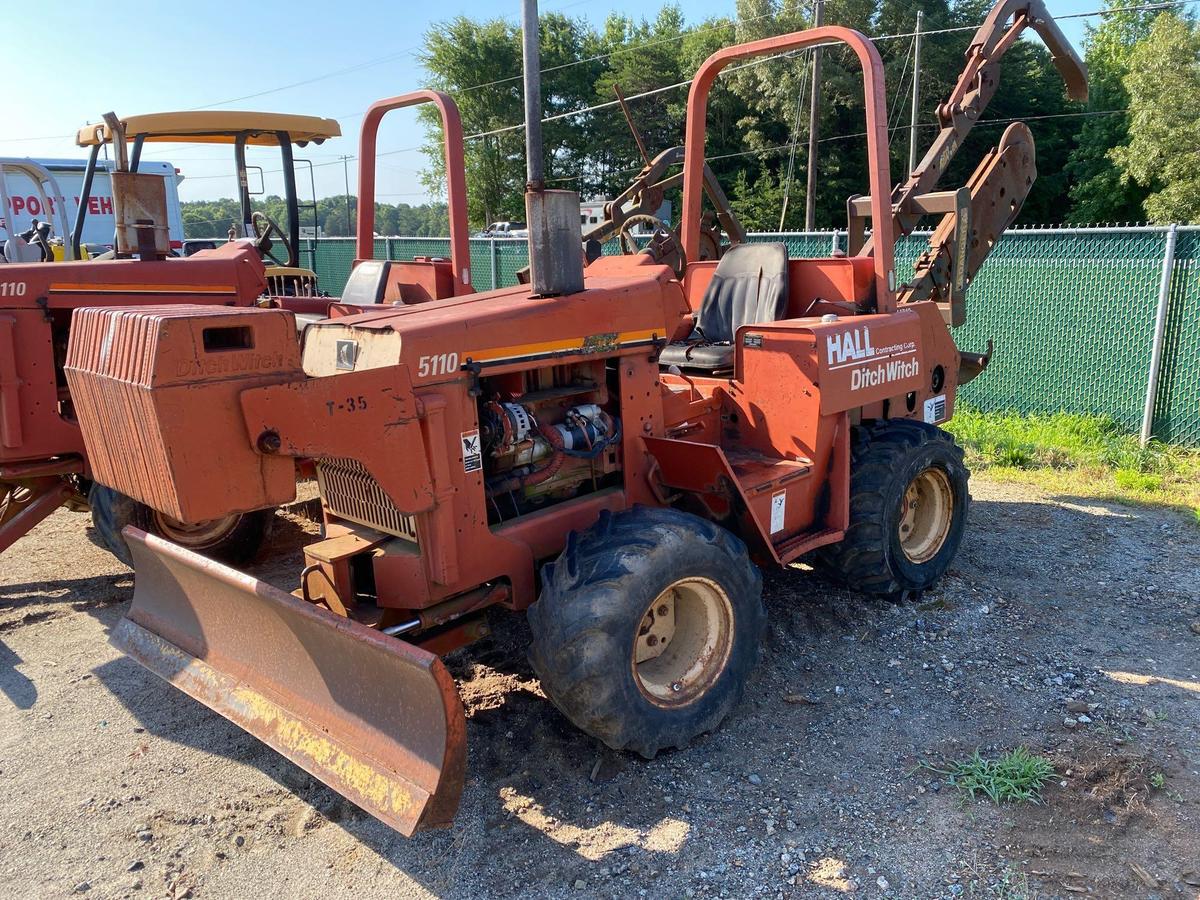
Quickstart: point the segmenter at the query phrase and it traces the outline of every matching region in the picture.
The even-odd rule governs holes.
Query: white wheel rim
[[[185,523],[155,511],[153,518],[155,530],[162,536],[186,548],[197,549],[212,546],[227,537],[237,526],[242,516],[238,514],[191,524]]]
[[[901,548],[908,560],[916,564],[924,563],[936,556],[946,541],[953,521],[954,495],[948,476],[941,468],[930,467],[918,474],[909,484],[905,492],[898,530]]]
[[[724,671],[730,655],[734,633],[732,604],[723,588],[714,581],[699,576],[677,580],[659,595],[644,614],[634,641],[632,664],[635,680],[643,694],[656,704],[666,706],[681,706],[692,702],[704,694]]]

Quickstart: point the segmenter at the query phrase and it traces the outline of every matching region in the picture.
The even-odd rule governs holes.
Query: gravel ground
[[[936,590],[900,606],[855,596],[798,567],[766,577],[770,635],[744,702],[717,732],[650,762],[609,751],[572,728],[543,698],[522,653],[528,634],[522,618],[497,613],[493,638],[449,658],[468,710],[469,779],[455,827],[405,841],[246,734],[119,655],[105,640],[131,596],[131,574],[89,541],[85,516],[61,511],[6,553],[0,570],[0,897],[174,897],[495,897],[512,895],[646,897],[1198,897],[1200,888],[1200,531],[1177,513],[1058,497],[976,478],[969,534],[954,569]],[[925,767],[1024,745],[1053,759],[1058,773],[1040,805],[1005,807],[965,799]],[[255,573],[290,588],[308,522],[285,517]]]

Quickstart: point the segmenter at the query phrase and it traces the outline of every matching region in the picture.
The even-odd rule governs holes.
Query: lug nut
[[[657,645],[658,641],[657,636],[653,635],[649,635],[647,638],[647,644],[652,647]]]
[[[676,693],[681,692],[682,688],[682,682],[675,682],[671,684],[671,690]]]
[[[668,608],[665,604],[660,606],[659,605],[657,612],[659,616],[666,616],[668,613]]]

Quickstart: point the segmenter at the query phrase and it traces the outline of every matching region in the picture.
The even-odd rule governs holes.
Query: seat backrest
[[[353,268],[342,293],[341,302],[347,304],[368,306],[383,303],[391,262],[387,260],[364,260]]]
[[[44,258],[41,248],[33,244],[27,242],[19,236],[15,236],[8,239],[3,246],[3,259],[10,263],[42,262]]]
[[[696,322],[696,327],[705,343],[731,343],[737,330],[741,325],[776,321],[785,313],[788,299],[788,262],[786,246],[780,243],[742,243],[731,246],[721,258],[702,300]]]

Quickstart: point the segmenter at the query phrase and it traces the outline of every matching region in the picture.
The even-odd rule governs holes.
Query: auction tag
[[[786,502],[786,491],[781,491],[771,495],[770,533],[774,534],[784,529]]]

